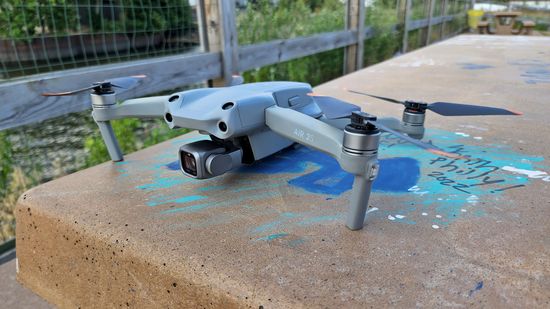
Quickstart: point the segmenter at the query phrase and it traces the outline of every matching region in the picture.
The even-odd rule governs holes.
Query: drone
[[[379,172],[378,153],[381,132],[386,132],[437,155],[455,158],[459,156],[422,141],[426,111],[430,110],[444,116],[503,115],[518,115],[518,113],[499,108],[443,102],[429,104],[415,101],[402,101],[368,94],[354,90],[350,91],[406,106],[402,120],[390,117],[380,118],[362,111],[359,106],[328,96],[316,95],[308,83],[286,81],[243,83],[242,77],[236,75],[228,87],[191,89],[166,96],[158,96],[130,99],[118,104],[115,93],[138,86],[144,75],[138,75],[97,82],[87,87],[72,91],[42,94],[46,96],[67,96],[89,91],[93,118],[97,124],[112,161],[123,161],[123,155],[109,121],[124,118],[141,118],[162,117],[170,128],[186,128],[198,130],[200,134],[208,135],[211,139],[191,142],[179,147],[178,155],[181,171],[188,177],[202,179],[220,176],[244,164],[250,164],[274,154],[297,143],[325,153],[336,159],[342,169],[354,175],[351,198],[346,217],[346,226],[352,230],[359,230],[363,228],[372,185]]]

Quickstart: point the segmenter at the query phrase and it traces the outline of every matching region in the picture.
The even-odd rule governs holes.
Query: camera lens
[[[181,156],[180,160],[182,165],[183,170],[187,173],[194,176],[197,176],[197,169],[196,160],[194,156],[190,153],[189,152],[181,151]]]

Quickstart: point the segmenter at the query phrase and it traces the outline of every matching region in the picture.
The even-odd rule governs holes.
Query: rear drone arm
[[[293,141],[326,153],[335,158],[343,169],[355,176],[354,181],[351,200],[348,210],[346,224],[352,230],[362,229],[365,217],[371,190],[372,184],[377,175],[378,169],[377,153],[379,142],[380,133],[376,128],[372,129],[358,130],[347,126],[343,131],[319,120],[288,108],[274,106],[266,109],[266,125],[273,131]]]
[[[92,115],[97,124],[110,156],[113,161],[123,161],[123,155],[111,125],[109,121],[124,118],[144,118],[163,117],[165,110],[165,102],[167,102],[168,96],[159,96],[127,100],[120,104],[116,104],[115,94],[102,94],[100,95],[91,93],[92,109],[93,107]]]

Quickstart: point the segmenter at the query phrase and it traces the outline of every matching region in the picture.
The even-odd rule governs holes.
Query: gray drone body
[[[91,86],[73,91],[43,94],[49,96],[66,95],[91,90],[92,115],[98,126],[112,161],[122,161],[123,156],[110,122],[114,119],[163,117],[170,128],[190,128],[210,136],[210,140],[195,141],[181,146],[178,153],[182,172],[189,177],[203,179],[221,175],[243,164],[251,164],[296,143],[321,151],[335,158],[343,170],[355,175],[346,222],[347,227],[353,230],[362,229],[372,186],[378,172],[378,149],[381,129],[402,139],[439,155],[457,157],[434,146],[418,141],[424,134],[425,111],[429,109],[442,115],[508,115],[514,113],[503,109],[443,102],[428,104],[409,101],[403,102],[388,98],[372,96],[387,101],[406,105],[402,121],[391,117],[380,119],[363,112],[355,105],[329,97],[311,95],[311,86],[305,83],[291,82],[268,82],[237,85],[230,87],[197,89],[179,92],[172,95],[132,99],[117,105],[114,88],[130,88],[137,85],[137,79],[146,76],[134,76],[96,83]]]
[[[265,111],[268,107],[276,106],[294,110],[317,119],[323,115],[322,111],[308,94],[313,90],[308,84],[292,82],[269,82],[238,85],[232,87],[197,89],[176,93],[168,98],[164,118],[170,128],[176,128],[183,127],[198,130],[200,133],[210,135],[212,139],[219,141],[218,146],[212,142],[210,149],[207,143],[184,145],[180,150],[180,157],[182,164],[182,171],[188,176],[195,178],[207,178],[219,175],[243,163],[251,163],[266,157],[295,143],[274,132],[266,126]],[[195,157],[197,162],[204,161],[205,164],[197,164],[197,168],[185,168],[186,157]],[[211,154],[217,155],[208,159]],[[224,144],[225,150],[219,144]]]

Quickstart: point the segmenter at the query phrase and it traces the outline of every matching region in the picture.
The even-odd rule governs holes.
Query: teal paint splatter
[[[155,177],[151,183],[146,184],[137,186],[136,188],[142,190],[153,191],[161,189],[167,189],[184,184],[189,182],[193,182],[193,179],[184,176],[180,174],[173,177]]]
[[[285,237],[289,235],[288,233],[277,233],[279,234],[274,234],[263,237],[257,239],[257,241],[271,241],[280,238]]]
[[[276,192],[268,192],[263,193],[226,200],[219,200],[207,203],[198,204],[184,207],[168,209],[160,212],[163,214],[186,213],[189,213],[203,210],[213,208],[229,207],[236,206],[240,206],[240,203],[247,201],[262,200],[281,195]]]
[[[150,201],[146,203],[147,205],[152,207],[170,203],[175,203],[179,204],[188,203],[208,198],[207,196],[199,195],[191,195],[189,196],[182,196],[184,197],[173,198],[162,196],[161,197],[156,199],[157,200]]]
[[[341,220],[344,218],[344,214],[339,214],[335,215],[326,215],[313,217],[305,219],[299,222],[300,225],[306,225],[315,224],[321,222],[328,222],[332,221]]]
[[[543,169],[544,158],[540,156],[529,156],[514,151],[511,147],[486,143],[481,145],[479,141],[442,130],[427,129],[425,140],[432,142],[445,150],[484,160],[478,163],[441,158],[398,140],[391,135],[383,134],[379,155],[381,160],[412,157],[416,160],[420,173],[417,182],[418,191],[373,193],[396,196],[395,205],[399,213],[407,217],[390,223],[413,224],[429,220],[431,224],[442,226],[448,225],[457,220],[486,215],[483,203],[492,201],[509,190],[520,190],[531,181],[527,176],[515,174],[501,170],[504,165],[528,170]],[[166,165],[173,162],[176,150],[170,149],[164,153],[159,154],[154,164],[143,164],[139,161],[126,163],[128,175],[133,176],[135,172],[142,173],[138,179],[150,179],[145,183],[138,184],[136,188],[152,193],[149,202],[159,207],[159,214],[172,215],[209,211],[214,208],[233,207],[240,207],[251,215],[267,216],[265,208],[258,208],[244,204],[249,201],[280,197],[279,191],[273,192],[273,188],[287,186],[292,193],[310,197],[313,193],[292,186],[291,180],[326,167],[323,162],[312,162],[289,160],[269,160],[267,168],[285,165],[283,172],[268,176],[277,182],[261,186],[250,178],[251,171],[236,170],[224,176],[205,180],[197,180],[185,177],[178,171],[167,169]],[[330,200],[323,198],[321,203],[302,212],[280,213],[258,226],[250,228],[247,233],[258,234],[280,230],[299,229],[311,224],[326,224],[336,220],[343,221],[347,209],[342,207],[332,207],[331,201],[350,197],[344,194],[330,196]],[[227,214],[209,212],[213,216],[195,227],[220,225],[239,219],[233,218],[216,219]],[[334,173],[331,177],[322,180],[322,185],[327,187],[339,183],[342,178],[350,176],[346,173]],[[372,220],[386,220],[387,216],[396,214],[383,209],[367,216]],[[212,200],[205,203],[203,199],[195,199],[194,196],[218,196],[220,191],[230,198]],[[178,194],[180,186],[188,183],[193,184],[194,189],[185,196]],[[301,155],[305,157],[314,157],[321,154],[300,146]],[[162,205],[175,203],[178,199],[183,203],[191,203],[183,207],[168,209]],[[442,219],[425,218],[420,215],[421,211],[441,215]],[[477,205],[468,203],[467,199],[473,195],[480,199]],[[222,177],[230,177],[231,182],[224,181]],[[182,140],[173,145],[181,146]],[[143,172],[151,177],[142,177]],[[427,191],[423,196],[418,194],[423,191]],[[453,180],[455,184],[450,184],[447,180]],[[461,208],[467,208],[467,212],[462,212]],[[381,169],[381,177],[386,173]],[[442,172],[442,176],[433,172]],[[197,201],[202,201],[197,204],[190,204]],[[458,182],[465,187],[457,186]]]

